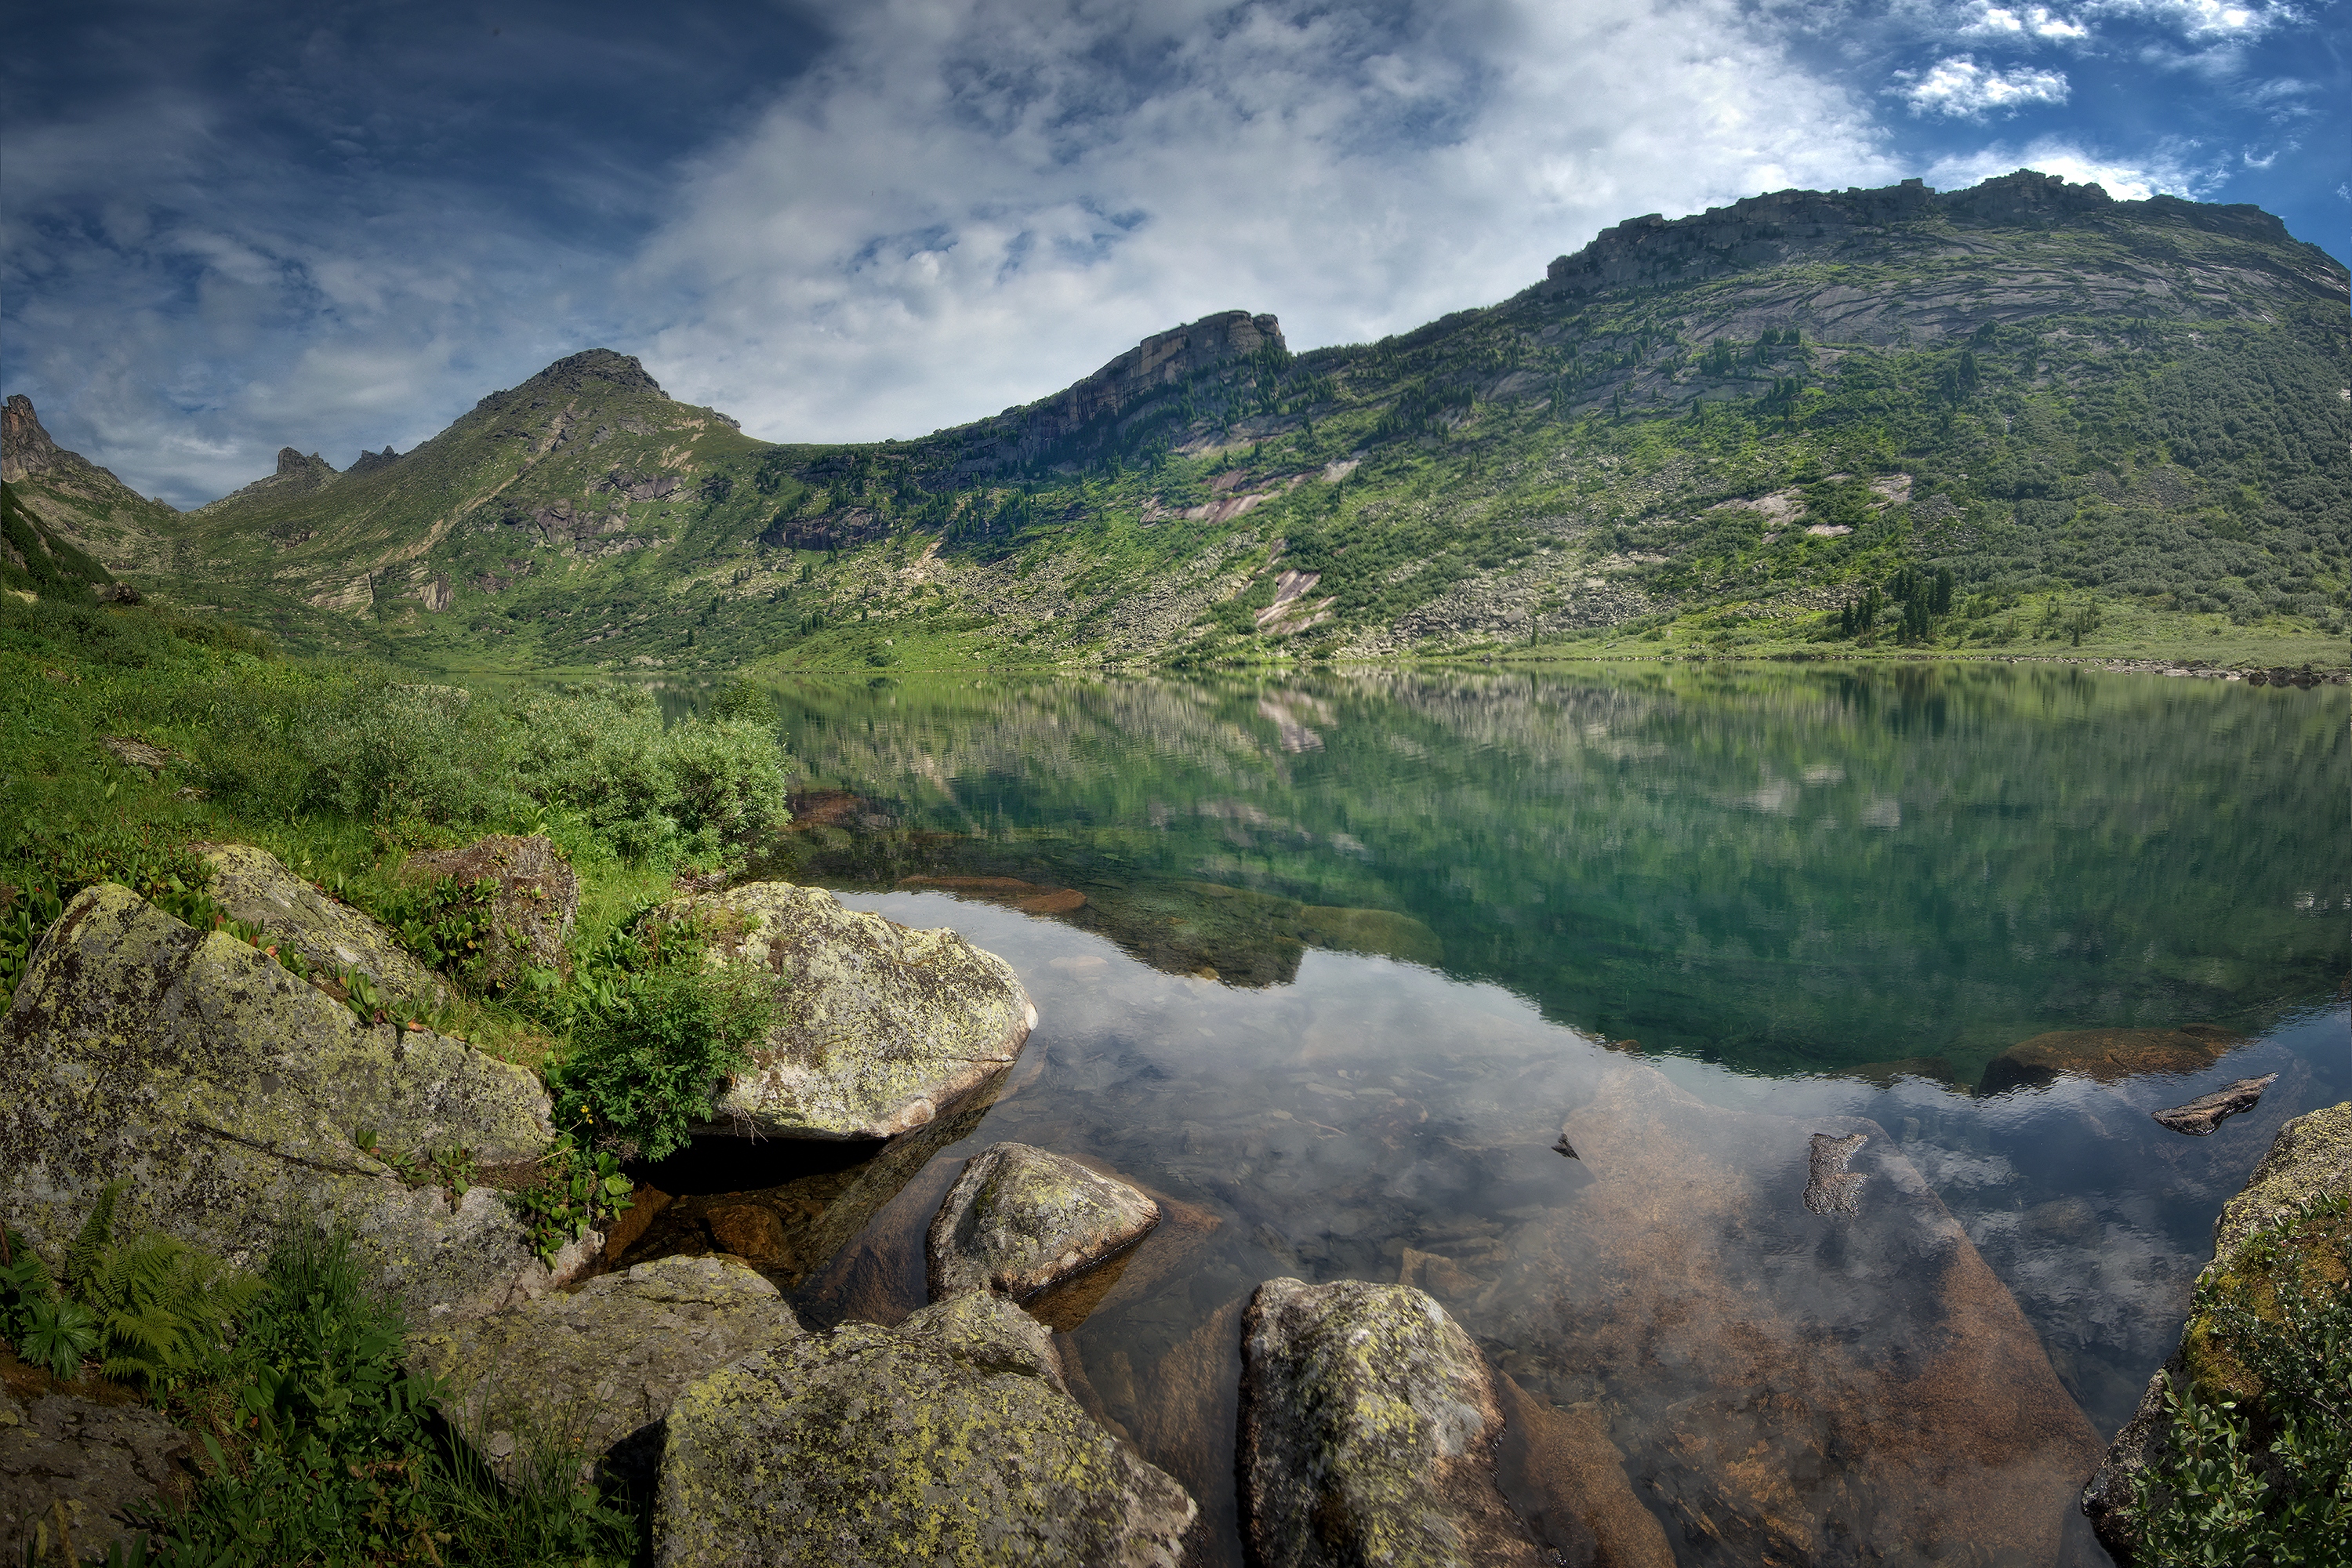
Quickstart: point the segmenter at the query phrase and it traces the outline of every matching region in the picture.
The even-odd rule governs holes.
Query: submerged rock
[[[230,918],[265,932],[265,941],[298,955],[314,974],[329,977],[354,970],[392,999],[426,999],[438,1005],[448,998],[446,984],[404,949],[392,931],[368,915],[325,895],[265,850],[245,845],[222,845],[208,849],[204,858],[212,873],[206,892]]]
[[[923,1309],[894,1330],[856,1321],[752,1354],[699,1380],[680,1394],[668,1417],[654,1532],[655,1560],[666,1568],[803,1564],[839,1568],[911,1563],[1023,1563],[1174,1568],[1197,1510],[1181,1487],[1103,1431],[1064,1390],[1049,1331],[1003,1299],[982,1291]]]
[[[1857,1213],[1859,1193],[1867,1178],[1847,1171],[1848,1163],[1868,1142],[1867,1132],[1857,1132],[1840,1137],[1816,1132],[1810,1139],[1809,1180],[1803,1200],[1808,1210],[1818,1215]]]
[[[404,863],[403,875],[472,884],[486,879],[497,885],[489,902],[490,943],[483,958],[480,981],[493,989],[504,988],[520,979],[525,968],[559,969],[566,964],[565,942],[574,922],[579,901],[578,878],[551,842],[543,836],[489,835],[458,849],[415,853]]]
[[[1496,1379],[1505,1420],[1504,1436],[1497,1455],[1497,1475],[1505,1493],[1542,1547],[1553,1552],[1558,1562],[1585,1568],[1673,1568],[1675,1560],[1662,1526],[1634,1491],[1601,1415],[1590,1406],[1563,1410],[1523,1390],[1507,1375]]]
[[[779,1020],[717,1102],[709,1133],[818,1139],[879,1139],[922,1127],[1012,1063],[1036,1021],[1035,1008],[1009,964],[949,930],[911,931],[872,913],[844,910],[828,891],[761,881],[682,901],[676,909],[708,921],[713,935],[713,962],[752,963],[786,980]]]
[[[2047,1033],[2019,1043],[1988,1064],[1980,1079],[1978,1092],[1987,1094],[2048,1085],[2062,1076],[2077,1076],[2103,1084],[2150,1074],[2185,1075],[2203,1071],[2243,1042],[2240,1037],[2213,1025],[2188,1025],[2176,1029],[2099,1029]]]
[[[2151,1379],[2137,1409],[2110,1446],[2099,1468],[2081,1493],[2081,1505],[2104,1546],[2126,1568],[2137,1561],[2141,1525],[2131,1506],[2137,1478],[2168,1458],[2170,1421],[2165,1408],[2166,1394],[2194,1385],[2206,1400],[2236,1399],[2243,1409],[2259,1412],[2264,1389],[2240,1363],[2227,1330],[2198,1310],[2184,1326],[2180,1347]],[[2230,1200],[2215,1222],[2215,1256],[2200,1275],[2199,1284],[2234,1298],[2279,1263],[2268,1255],[2256,1268],[2249,1245],[2258,1234],[2298,1215],[2317,1197],[2352,1195],[2352,1101],[2307,1113],[2286,1123],[2238,1195]],[[2333,1266],[2335,1289],[2345,1289],[2340,1252]],[[2323,1260],[2318,1270],[2326,1278],[2332,1267]],[[2265,1247],[2259,1251],[2273,1255],[2287,1249]]]
[[[659,1461],[665,1418],[682,1388],[719,1366],[799,1336],[802,1327],[772,1283],[741,1264],[726,1258],[675,1257],[593,1279],[574,1293],[551,1293],[517,1310],[409,1336],[410,1370],[447,1378],[450,1392],[442,1412],[507,1475],[534,1441],[554,1437],[599,1456],[605,1473],[634,1486],[650,1482]]]
[[[105,1405],[76,1395],[52,1393],[21,1402],[0,1385],[0,1563],[79,1563],[105,1556],[113,1545],[128,1551],[145,1537],[128,1519],[157,1506],[174,1489],[179,1475],[174,1460],[186,1450],[187,1437],[159,1413],[143,1405]]]
[[[2153,1120],[2173,1131],[2192,1136],[2210,1136],[2227,1117],[2255,1109],[2264,1089],[2277,1080],[2277,1073],[2240,1079],[2221,1089],[2193,1100],[2181,1106],[2152,1112]]]
[[[993,1289],[1024,1301],[1139,1240],[1160,1221],[1160,1205],[1144,1193],[1066,1159],[1023,1143],[997,1143],[970,1161],[939,1209],[928,1233],[926,1252],[931,1296],[937,1300],[973,1290]]]
[[[362,1025],[348,1009],[248,945],[224,933],[201,933],[110,883],[79,894],[40,943],[0,1026],[0,1057],[12,1066],[12,1094],[0,1104],[0,1216],[26,1231],[53,1263],[61,1260],[104,1182],[129,1178],[116,1224],[124,1234],[150,1226],[238,1262],[264,1255],[289,1212],[353,1227],[363,1257],[413,1318],[488,1310],[551,1282],[501,1194],[477,1184],[453,1207],[439,1187],[410,1188],[382,1157],[466,1150],[480,1168],[536,1163],[551,1138],[547,1094],[530,1072],[433,1032]]]
[[[1346,1280],[1314,1287],[1280,1278],[1260,1285],[1243,1321],[1244,1357],[1238,1468],[1244,1538],[1253,1562],[1274,1568],[1354,1565],[1538,1564],[1544,1560],[1496,1484],[1492,1449],[1503,1420],[1494,1384],[1477,1347],[1435,1300],[1417,1289]]]

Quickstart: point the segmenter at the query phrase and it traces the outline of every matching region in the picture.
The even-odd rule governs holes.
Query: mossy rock
[[[403,865],[402,876],[425,880],[446,879],[469,887],[485,879],[496,884],[488,906],[488,950],[482,954],[478,981],[492,990],[505,989],[520,979],[526,967],[558,970],[568,963],[565,943],[576,919],[579,899],[578,876],[545,836],[488,835],[459,848],[413,853]]]
[[[207,848],[203,858],[212,873],[206,892],[229,918],[263,931],[265,941],[299,955],[313,973],[333,976],[346,970],[362,974],[389,999],[425,999],[437,1005],[447,1000],[446,984],[407,951],[391,931],[367,914],[323,894],[266,850],[245,845],[221,845]]]
[[[699,919],[710,932],[712,963],[752,964],[786,981],[778,1016],[748,1066],[719,1095],[708,1133],[813,1139],[880,1139],[922,1127],[1013,1063],[1037,1018],[1034,1007],[1010,964],[949,930],[913,931],[869,912],[846,910],[826,891],[770,880],[680,901],[672,911]]]
[[[441,1408],[457,1430],[474,1439],[502,1474],[537,1441],[558,1439],[598,1457],[606,1474],[633,1486],[650,1482],[658,1462],[665,1418],[682,1387],[719,1367],[800,1335],[801,1326],[773,1284],[738,1260],[673,1256],[593,1279],[574,1293],[551,1293],[513,1310],[411,1334],[408,1342],[410,1370],[447,1379],[449,1393]]]
[[[1244,1531],[1253,1562],[1278,1568],[1382,1564],[1434,1568],[1540,1563],[1545,1558],[1495,1483],[1493,1451],[1504,1420],[1491,1375],[1475,1344],[1434,1299],[1415,1288],[1344,1280],[1314,1287],[1279,1278],[1259,1287],[1244,1317],[1240,1468]]]
[[[1128,1568],[1175,1568],[1198,1510],[1181,1488],[1101,1428],[1064,1389],[1049,1331],[1001,1297],[977,1292],[922,1310],[896,1329],[854,1321],[751,1355],[695,1383],[669,1412],[655,1526],[655,1560],[665,1568],[818,1568],[938,1563],[1029,1563]]]
[[[1024,1301],[1109,1258],[1146,1236],[1160,1220],[1160,1205],[1145,1193],[1064,1157],[1018,1142],[996,1143],[970,1161],[939,1209],[926,1237],[929,1290],[935,1300],[973,1290],[993,1289]]]
[[[60,1260],[106,1181],[129,1180],[115,1223],[121,1234],[152,1227],[242,1264],[261,1258],[288,1217],[349,1226],[380,1281],[415,1318],[485,1310],[548,1283],[522,1226],[497,1191],[477,1185],[454,1205],[438,1187],[412,1188],[383,1156],[466,1149],[479,1167],[535,1163],[551,1140],[547,1094],[530,1073],[436,1033],[362,1024],[349,1009],[247,944],[222,932],[201,933],[116,885],[100,884],[77,896],[41,942],[0,1026],[0,1056],[15,1071],[15,1092],[0,1110],[0,1165],[10,1173],[0,1213],[54,1262]],[[361,1147],[362,1129],[374,1132],[373,1152]]]

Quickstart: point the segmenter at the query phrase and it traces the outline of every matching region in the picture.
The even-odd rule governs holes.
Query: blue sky
[[[1232,306],[1280,314],[1294,348],[1370,339],[1513,293],[1605,226],[1647,211],[1678,215],[1773,188],[1883,184],[1916,174],[1947,189],[2023,165],[2103,183],[2114,194],[2258,203],[2341,258],[2352,220],[2347,0],[1639,0],[1206,4],[1190,0],[870,0],[855,6],[555,3],[269,5],[215,3],[37,7],[15,17],[0,78],[0,388],[30,394],[54,436],[149,492],[191,506],[261,475],[289,443],[346,467],[362,447],[408,448],[491,391],[585,345],[634,352],[675,395],[719,406],[774,440],[915,435],[1047,394],[1159,328]]]

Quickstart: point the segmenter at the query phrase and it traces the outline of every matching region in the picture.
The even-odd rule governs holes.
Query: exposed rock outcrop
[[[949,930],[915,931],[866,912],[844,910],[828,891],[762,881],[683,900],[671,909],[704,920],[712,930],[712,962],[751,963],[787,981],[779,1018],[746,1068],[719,1096],[709,1132],[827,1139],[887,1138],[924,1125],[1012,1063],[1036,1021],[1035,1009],[1010,965]]]
[[[722,1365],[797,1337],[803,1329],[773,1284],[737,1260],[673,1256],[593,1279],[574,1293],[552,1292],[513,1310],[413,1333],[408,1341],[411,1370],[446,1378],[451,1394],[443,1413],[504,1472],[539,1439],[558,1438],[598,1456],[604,1472],[631,1486],[649,1484],[658,1466],[665,1417],[683,1387]]]
[[[128,1520],[161,1503],[181,1478],[174,1460],[186,1450],[187,1438],[161,1414],[143,1405],[100,1405],[79,1396],[53,1392],[22,1401],[0,1385],[0,1562],[78,1563],[103,1556],[118,1543],[127,1552],[144,1536]]]
[[[1504,1421],[1492,1378],[1475,1344],[1433,1298],[1415,1289],[1349,1280],[1311,1287],[1290,1278],[1260,1285],[1244,1317],[1239,1470],[1244,1531],[1252,1561],[1274,1568],[1354,1565],[1536,1565],[1546,1561],[1495,1483],[1492,1448]]]
[[[412,955],[384,926],[359,910],[335,900],[297,875],[268,851],[246,845],[219,845],[205,850],[205,860],[212,874],[205,891],[230,918],[264,932],[265,942],[299,954],[313,973],[332,976],[347,970],[361,973],[389,998],[446,1001],[446,985]]]
[[[939,1300],[971,1291],[993,1289],[1023,1301],[1141,1239],[1161,1218],[1159,1204],[1137,1189],[1063,1157],[1021,1143],[995,1144],[971,1160],[943,1201],[928,1232],[926,1252],[931,1297]]]
[[[221,932],[200,933],[120,887],[103,883],[77,896],[40,943],[0,1026],[0,1058],[12,1065],[12,1094],[0,1106],[0,1218],[21,1228],[58,1265],[101,1186],[116,1176],[131,1181],[116,1222],[126,1233],[152,1227],[243,1264],[264,1255],[289,1214],[351,1226],[378,1280],[416,1321],[487,1310],[543,1290],[551,1279],[499,1192],[477,1184],[454,1207],[438,1187],[411,1188],[380,1154],[415,1156],[463,1148],[483,1168],[535,1163],[551,1139],[547,1095],[530,1073],[436,1033],[361,1024],[351,1010],[247,944]],[[562,1261],[575,1268],[589,1250],[583,1245]]]
[[[2260,1102],[2263,1089],[2277,1079],[2277,1073],[2254,1078],[2242,1079],[2217,1091],[2198,1097],[2182,1105],[2152,1112],[2153,1119],[2168,1129],[2191,1136],[2210,1136],[2229,1117],[2254,1109]]]
[[[481,982],[496,990],[514,984],[527,968],[556,969],[567,964],[565,943],[576,917],[579,900],[578,876],[545,836],[488,835],[460,849],[414,853],[403,866],[404,876],[450,879],[469,886],[486,878],[497,885],[489,903],[490,931],[481,972]]]
[[[1174,1568],[1197,1510],[1181,1487],[1103,1431],[1065,1391],[1048,1331],[1003,1300],[983,1291],[919,1310],[895,1330],[856,1321],[748,1356],[695,1383],[677,1398],[668,1418],[655,1527],[655,1560],[666,1568],[714,1564],[854,1567],[909,1563],[1023,1563]]]
[[[2208,1400],[2236,1399],[2244,1409],[2258,1409],[2264,1390],[2238,1366],[2226,1333],[2199,1312],[2184,1326],[2181,1346],[2152,1377],[2137,1408],[2108,1449],[2103,1463],[2083,1491],[2081,1504],[2105,1547],[2126,1568],[2137,1561],[2141,1529],[2131,1506],[2137,1478],[2168,1455],[2170,1421],[2164,1405],[2167,1392],[2194,1386]],[[2352,1194],[2352,1101],[2296,1117],[2281,1129],[2272,1146],[2215,1222],[2215,1254],[2198,1281],[2231,1294],[2247,1260],[2248,1244],[2258,1233],[2288,1218],[2319,1197]],[[2338,1261],[2336,1289],[2352,1289],[2341,1277]]]
[[[10,395],[0,407],[0,480],[12,483],[53,470],[68,461],[80,462],[79,458],[58,447],[41,424],[31,401],[23,394]]]

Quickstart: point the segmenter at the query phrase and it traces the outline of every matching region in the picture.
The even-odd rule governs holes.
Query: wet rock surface
[[[383,1155],[465,1148],[483,1168],[535,1163],[551,1138],[547,1094],[530,1072],[435,1033],[360,1024],[350,1010],[254,949],[223,933],[200,933],[116,885],[100,885],[79,894],[42,942],[0,1026],[0,1056],[17,1069],[16,1091],[0,1109],[0,1167],[10,1172],[0,1211],[58,1263],[106,1180],[130,1178],[117,1225],[125,1234],[151,1226],[240,1263],[264,1255],[287,1212],[350,1224],[381,1282],[416,1320],[483,1311],[545,1289],[551,1280],[499,1193],[477,1184],[453,1206],[441,1189],[408,1187],[383,1160],[358,1146],[366,1129]]]
[[[1606,1422],[1595,1408],[1561,1409],[1523,1390],[1509,1377],[1496,1377],[1496,1386],[1505,1423],[1496,1468],[1505,1493],[1540,1545],[1560,1563],[1584,1568],[1672,1568],[1675,1559],[1664,1530],[1635,1492],[1625,1473],[1622,1456],[1609,1439]]]
[[[54,1392],[22,1400],[0,1386],[0,1562],[78,1562],[104,1556],[117,1543],[127,1551],[144,1535],[127,1521],[159,1505],[178,1488],[187,1437],[159,1413],[142,1405],[100,1405],[79,1396]]]
[[[913,931],[868,913],[843,910],[828,891],[761,881],[682,901],[678,908],[711,923],[715,963],[751,963],[788,981],[778,1022],[717,1102],[711,1133],[810,1139],[880,1139],[921,1127],[1013,1063],[1035,1020],[1035,1010],[1010,965],[948,930]]]
[[[659,1462],[663,1421],[681,1389],[714,1369],[799,1336],[802,1328],[772,1283],[738,1261],[677,1256],[592,1279],[574,1293],[551,1293],[518,1309],[409,1336],[409,1368],[448,1379],[450,1393],[442,1411],[458,1431],[473,1437],[502,1473],[538,1439],[561,1438],[600,1457],[604,1472],[632,1486],[649,1485]]]
[[[2243,1042],[2237,1035],[2214,1026],[2191,1024],[2174,1029],[2098,1029],[2054,1032],[2037,1036],[2011,1047],[1986,1066],[1978,1092],[1989,1094],[2050,1084],[2062,1076],[2077,1076],[2105,1084],[2147,1074],[2189,1074],[2204,1070]]]
[[[489,903],[491,943],[484,957],[481,980],[491,988],[503,988],[519,979],[525,967],[559,968],[566,963],[565,943],[578,910],[578,877],[544,836],[490,835],[461,848],[413,854],[403,866],[404,876],[449,879],[469,886],[486,878],[497,886]]]
[[[1001,1298],[976,1292],[923,1310],[895,1329],[856,1321],[745,1357],[688,1386],[669,1415],[655,1527],[655,1560],[666,1568],[707,1564],[824,1564],[835,1568],[911,1562],[1037,1563],[1175,1567],[1197,1510],[1183,1489],[1097,1425],[1065,1391],[1048,1331]]]
[[[2252,1110],[2259,1104],[2263,1089],[2277,1080],[2277,1073],[2263,1076],[2240,1079],[2220,1090],[2198,1098],[2180,1106],[2155,1111],[2152,1119],[2171,1130],[2191,1136],[2210,1136],[2224,1119]]]
[[[2116,1436],[2080,1499],[2101,1542],[2120,1564],[2139,1561],[2140,1531],[2131,1505],[2134,1485],[2146,1469],[2163,1462],[2168,1452],[2170,1422],[2164,1406],[2167,1392],[2201,1383],[2208,1397],[2235,1397],[2252,1404],[2260,1400],[2260,1387],[2230,1387],[2229,1346],[2194,1314],[2183,1330],[2181,1345],[2150,1380],[2138,1407]],[[2287,1217],[2319,1196],[2352,1194],[2352,1101],[2294,1118],[2281,1128],[2270,1149],[2215,1222],[2215,1254],[2199,1279],[2225,1283],[2241,1266],[2247,1243],[2257,1231]]]
[[[1244,1532],[1251,1562],[1270,1568],[1304,1568],[1323,1564],[1538,1564],[1545,1561],[1494,1479],[1492,1447],[1504,1423],[1495,1386],[1477,1347],[1432,1296],[1406,1287],[1342,1280],[1318,1287],[1284,1278],[1259,1286],[1243,1320],[1244,1356],[1239,1459]]]
[[[926,1251],[930,1293],[938,1300],[972,1290],[997,1290],[1019,1301],[1029,1300],[1140,1239],[1160,1221],[1160,1207],[1146,1194],[1076,1162],[1023,1143],[996,1143],[971,1160],[942,1203],[928,1232]]]
[[[394,934],[373,918],[324,894],[263,849],[243,845],[221,845],[207,850],[204,858],[212,872],[207,893],[232,919],[265,932],[265,941],[299,954],[313,973],[331,978],[347,969],[361,973],[390,998],[423,998],[438,1004],[446,1000],[446,985],[404,948]]]

